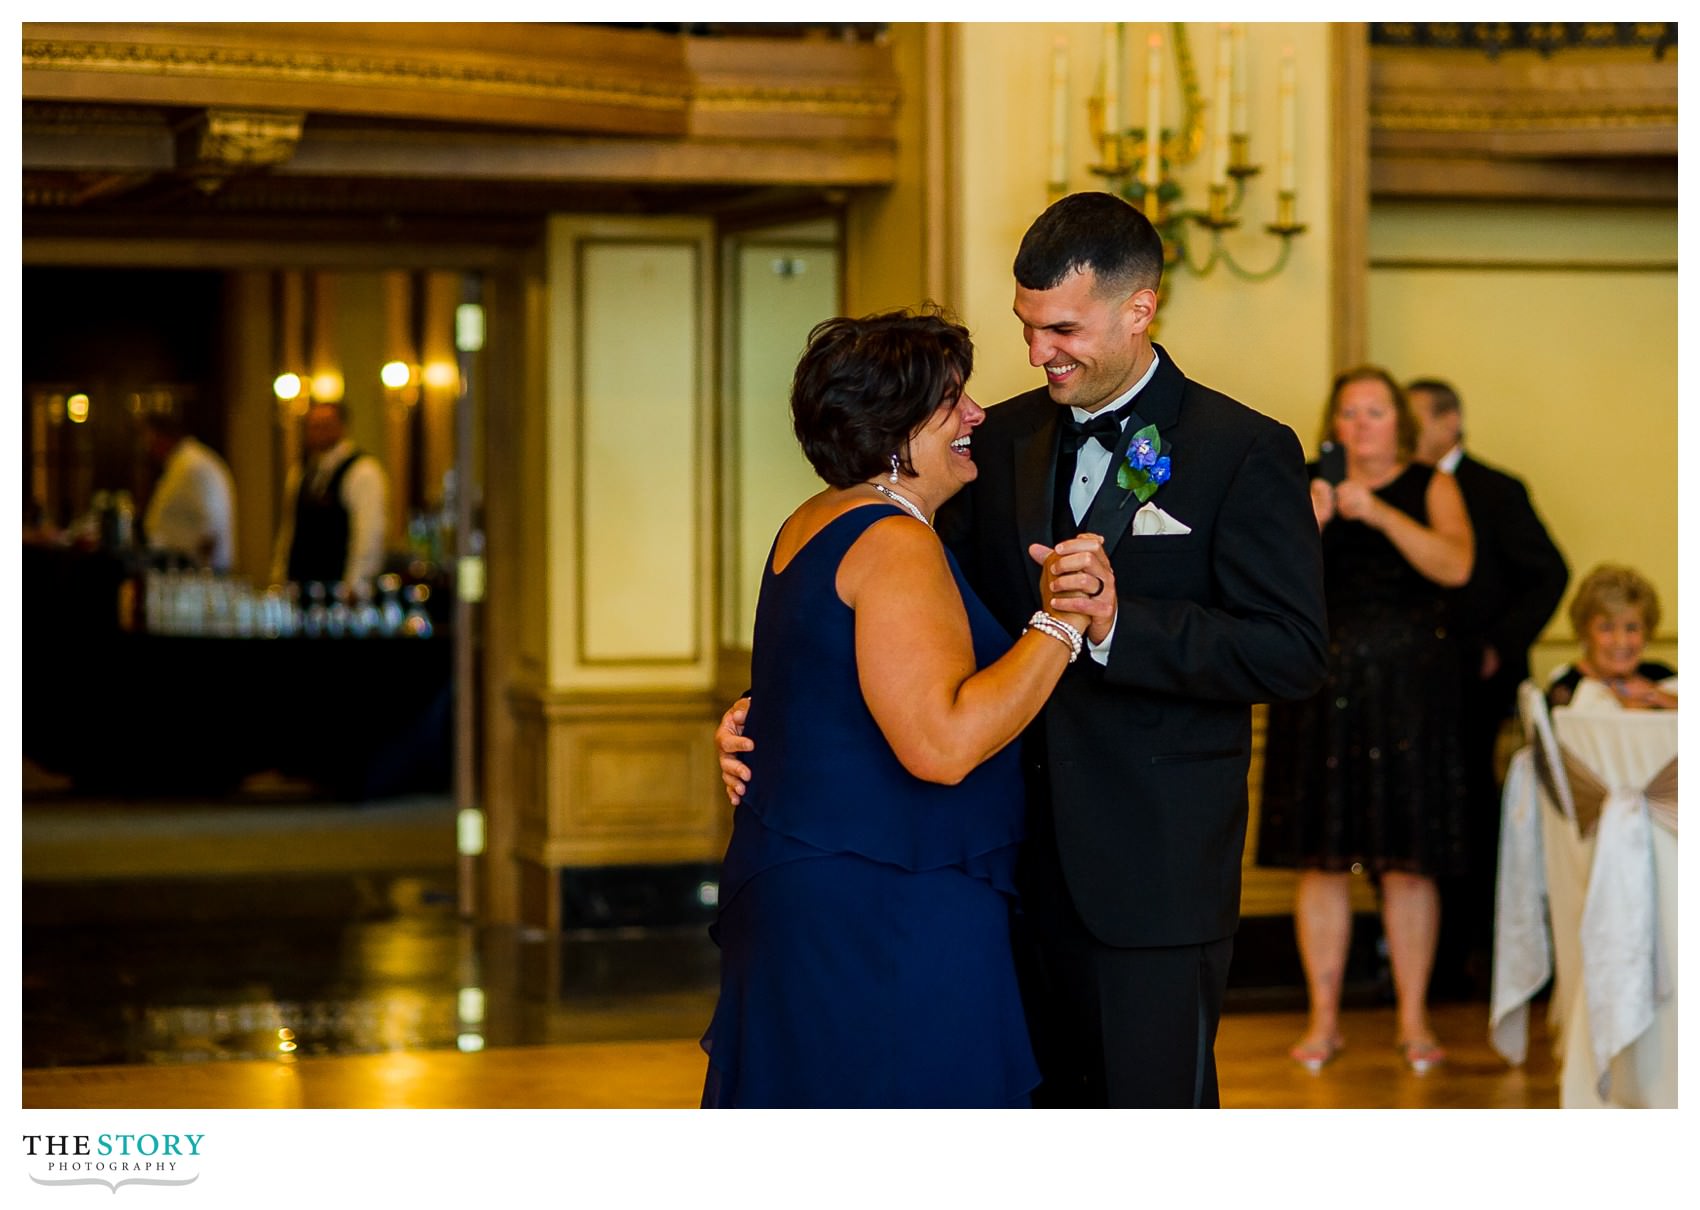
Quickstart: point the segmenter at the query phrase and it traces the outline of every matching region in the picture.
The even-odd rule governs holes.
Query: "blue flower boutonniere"
[[[1148,501],[1171,476],[1171,461],[1169,456],[1162,453],[1162,443],[1155,425],[1147,425],[1135,433],[1126,452],[1124,464],[1117,469],[1117,486],[1131,491],[1142,504]]]

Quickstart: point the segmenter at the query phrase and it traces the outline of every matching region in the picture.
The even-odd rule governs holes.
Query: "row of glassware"
[[[234,638],[349,637],[425,638],[431,636],[434,627],[426,607],[430,589],[422,583],[403,588],[401,577],[390,573],[376,578],[376,595],[372,582],[326,585],[322,583],[271,585],[261,591],[243,578],[218,575],[207,569],[195,571],[150,569],[145,575],[144,626],[150,633]]]

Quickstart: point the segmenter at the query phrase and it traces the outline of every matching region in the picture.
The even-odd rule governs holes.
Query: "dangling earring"
[[[896,484],[899,480],[899,455],[894,451],[890,456],[891,469],[890,476],[890,482]]]

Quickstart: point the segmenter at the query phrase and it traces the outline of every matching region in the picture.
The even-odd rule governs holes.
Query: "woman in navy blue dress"
[[[935,314],[895,313],[817,325],[794,376],[791,407],[802,450],[829,487],[800,505],[778,532],[763,578],[752,647],[752,690],[744,726],[751,782],[732,791],[736,809],[713,934],[723,954],[720,999],[702,1044],[709,1057],[704,1107],[1003,1107],[1024,1105],[1038,1079],[1016,981],[1008,919],[1016,851],[1023,834],[1023,791],[1014,742],[1078,652],[1085,620],[1058,607],[1049,571],[1043,571],[1042,599],[1052,603],[1013,643],[970,590],[930,526],[936,508],[976,475],[970,436],[985,415],[965,391],[973,353],[967,330]]]

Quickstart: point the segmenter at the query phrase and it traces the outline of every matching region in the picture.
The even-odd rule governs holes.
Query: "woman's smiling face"
[[[1640,608],[1626,606],[1616,610],[1596,614],[1588,620],[1584,636],[1584,656],[1588,664],[1599,677],[1607,679],[1627,678],[1633,675],[1641,661],[1648,637],[1644,618]]]

